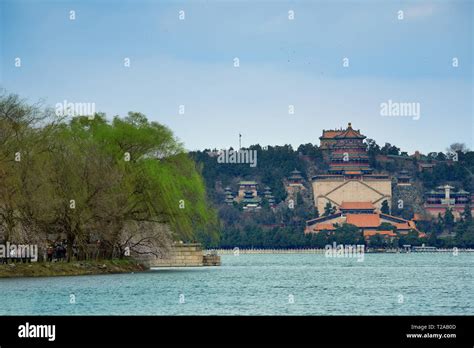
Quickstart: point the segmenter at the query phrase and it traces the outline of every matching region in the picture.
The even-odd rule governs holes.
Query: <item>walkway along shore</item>
[[[227,255],[250,254],[324,254],[327,249],[318,249],[314,248],[302,249],[245,249],[236,248],[232,249],[210,249],[205,251],[205,253],[215,253],[218,255]],[[418,251],[412,250],[407,253],[437,253],[443,252],[442,253],[470,252],[474,252],[474,249],[455,249],[452,248],[448,249],[437,249],[428,251],[424,251],[420,250]],[[402,249],[366,249],[365,253],[406,253],[408,252]]]

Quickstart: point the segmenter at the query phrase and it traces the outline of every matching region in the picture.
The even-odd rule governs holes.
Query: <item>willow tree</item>
[[[53,116],[50,110],[41,108],[40,105],[29,105],[16,95],[5,95],[0,95],[0,225],[4,242],[14,239],[18,242],[37,242],[40,238],[41,226],[37,222],[33,215],[35,215],[33,211],[45,207],[41,202],[34,203],[33,193],[40,193],[42,184],[39,173],[42,169],[40,157],[48,150],[48,143],[47,138],[56,124],[57,118]]]
[[[16,97],[0,97],[0,216],[4,239],[9,239],[15,230],[22,229],[29,240],[47,239],[47,233],[62,234],[67,240],[69,260],[71,258],[73,245],[85,251],[89,244],[99,241],[111,258],[118,251],[121,255],[125,246],[137,247],[137,252],[144,249],[164,248],[173,240],[192,241],[196,239],[196,230],[203,231],[212,239],[218,238],[218,225],[215,211],[208,205],[202,178],[181,144],[167,127],[155,122],[149,122],[145,116],[139,113],[130,113],[124,118],[116,117],[109,123],[103,114],[96,114],[94,118],[76,117],[68,121],[44,118],[45,112],[38,116],[37,109],[28,105]],[[19,162],[14,155],[21,157]]]
[[[72,217],[70,210],[63,210],[65,220],[61,222],[61,226],[66,226],[73,216],[77,219],[74,231],[69,229],[71,237],[83,241],[85,230],[96,230],[105,245],[122,253],[126,246],[136,247],[145,245],[150,249],[150,245],[163,248],[172,240],[194,241],[196,229],[204,229],[211,238],[217,239],[217,218],[213,209],[208,205],[203,181],[193,162],[168,128],[155,122],[149,122],[144,115],[137,113],[130,113],[124,120],[116,116],[110,124],[105,119],[104,115],[97,115],[92,120],[86,117],[79,117],[72,120],[67,127],[69,141],[76,142],[76,154],[61,154],[59,164],[75,158],[83,159],[67,165],[72,168],[93,157],[98,166],[90,167],[90,172],[76,168],[66,176],[81,179],[75,185],[81,198]],[[90,173],[82,177],[74,176],[77,172]],[[69,192],[63,198],[72,197],[74,192]],[[100,163],[109,163],[101,167]]]

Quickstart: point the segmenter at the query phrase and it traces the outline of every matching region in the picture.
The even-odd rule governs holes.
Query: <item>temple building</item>
[[[264,197],[267,201],[270,207],[273,208],[275,207],[276,203],[275,204],[275,199],[270,188],[271,187],[266,186],[264,189]]]
[[[400,186],[411,186],[411,177],[408,172],[409,171],[403,170],[401,171],[400,171],[397,177],[397,185]]]
[[[336,142],[335,137],[340,134],[344,131],[343,129],[339,129],[337,130],[323,130],[323,133],[321,137],[319,137],[320,141],[320,149],[324,151],[327,151],[332,149]]]
[[[342,202],[341,206],[339,208],[340,212],[344,215],[351,214],[371,214],[373,213],[375,208],[373,204],[369,202]]]
[[[244,196],[240,202],[244,205],[242,210],[251,211],[262,209],[261,208],[260,204],[261,200],[259,197],[254,195],[254,191],[250,190],[246,190],[248,191],[245,191]]]
[[[437,217],[440,213],[443,217],[447,209],[451,209],[455,219],[459,220],[463,211],[464,211],[466,205],[471,203],[472,199],[470,193],[461,189],[458,191],[454,191],[454,187],[449,185],[445,185],[437,187],[437,190],[431,190],[425,194],[425,201],[424,208],[431,216]],[[472,205],[470,210],[474,213]]]
[[[402,235],[407,234],[412,230],[418,231],[414,220],[408,220],[390,215],[376,212],[374,205],[369,202],[343,202],[339,211],[334,214],[313,219],[306,222],[305,234],[310,233],[318,233],[322,231],[332,231],[336,229],[336,224],[341,225],[345,223],[357,226],[363,232],[363,236],[367,238],[375,234],[380,234],[384,236],[393,237],[397,236],[392,231],[381,230],[381,223],[387,223],[396,227],[396,231]],[[424,237],[425,233],[420,233],[419,237]]]
[[[301,172],[295,169],[291,172],[289,177],[288,178],[288,185],[291,186],[298,186],[303,187],[303,183],[304,179],[302,175],[301,176]]]
[[[226,187],[225,190],[225,203],[228,205],[233,205],[234,199],[234,197],[230,187]]]
[[[258,192],[257,189],[258,185],[256,181],[240,181],[237,195],[234,194],[229,186],[224,189],[225,198],[224,200],[227,205],[233,205],[234,202],[242,204],[244,211],[253,211],[261,209],[261,203],[263,194]],[[273,196],[269,187],[265,187],[265,197],[269,203],[272,208],[275,204],[275,200]]]
[[[292,171],[287,179],[287,184],[285,188],[288,194],[287,197],[286,201],[293,200],[295,203],[297,199],[297,193],[302,191],[306,189],[303,183],[304,182],[304,178],[301,174],[301,172],[296,169]]]
[[[320,147],[328,152],[328,156],[330,163],[329,173],[325,174],[320,174],[312,177],[312,183],[314,203],[320,213],[324,212],[325,206],[329,203],[339,211],[343,202],[367,202],[373,205],[375,209],[380,210],[382,206],[383,201],[387,201],[390,208],[392,201],[392,185],[390,177],[385,174],[373,174],[369,165],[369,161],[366,146],[364,143],[365,136],[361,134],[359,130],[354,130],[349,122],[347,129],[323,131]]]
[[[323,212],[325,207],[328,202],[333,206],[339,209],[343,202],[358,202],[362,201],[369,202],[374,205],[377,209],[381,209],[383,201],[387,200],[389,207],[391,207],[392,195],[392,187],[391,180],[388,175],[382,174],[358,174],[346,173],[345,175],[329,174],[325,174],[317,175],[312,178],[312,182],[314,201],[316,207],[320,213]]]
[[[251,191],[253,196],[257,198],[258,194],[257,190],[258,186],[257,182],[253,181],[240,181],[239,184],[238,194],[236,198],[236,199],[239,203],[244,197],[247,191]]]
[[[352,127],[351,123],[349,123],[347,129],[334,136],[332,140],[330,151],[330,167],[329,172],[332,174],[351,174],[355,175],[364,174],[370,174],[372,170],[369,165],[369,158],[367,152],[367,147],[364,142],[365,136],[361,134],[359,130],[355,131]]]

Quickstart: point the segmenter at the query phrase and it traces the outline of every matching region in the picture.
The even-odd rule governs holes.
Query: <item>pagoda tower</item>
[[[234,196],[233,195],[230,187],[226,187],[225,190],[225,203],[229,205],[233,205],[234,200]]]
[[[275,207],[275,200],[271,190],[270,187],[266,186],[265,189],[264,193],[264,197],[268,202],[270,207],[273,208]]]
[[[397,178],[397,185],[400,186],[410,186],[411,184],[411,177],[408,171],[406,170],[401,170]]]
[[[244,206],[243,209],[247,211],[252,211],[261,209],[260,202],[261,198],[254,196],[254,191],[250,190],[246,190],[244,193],[244,196],[241,202]]]
[[[359,132],[361,131],[353,129],[351,123],[348,123],[348,128],[333,138],[335,142],[331,151],[330,160],[330,173],[334,174],[355,175],[359,175],[371,173],[372,171],[369,165],[369,158],[367,153],[366,146],[363,141],[366,137]]]
[[[290,174],[290,175],[288,178],[289,186],[303,186],[303,182],[304,178],[302,177],[301,172],[296,169],[294,169]]]

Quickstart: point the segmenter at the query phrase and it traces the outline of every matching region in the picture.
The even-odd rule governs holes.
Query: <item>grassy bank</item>
[[[0,278],[25,277],[39,277],[62,276],[88,275],[138,272],[145,271],[146,267],[132,260],[117,260],[80,261],[68,262],[52,262],[14,263],[4,264],[0,264]]]

